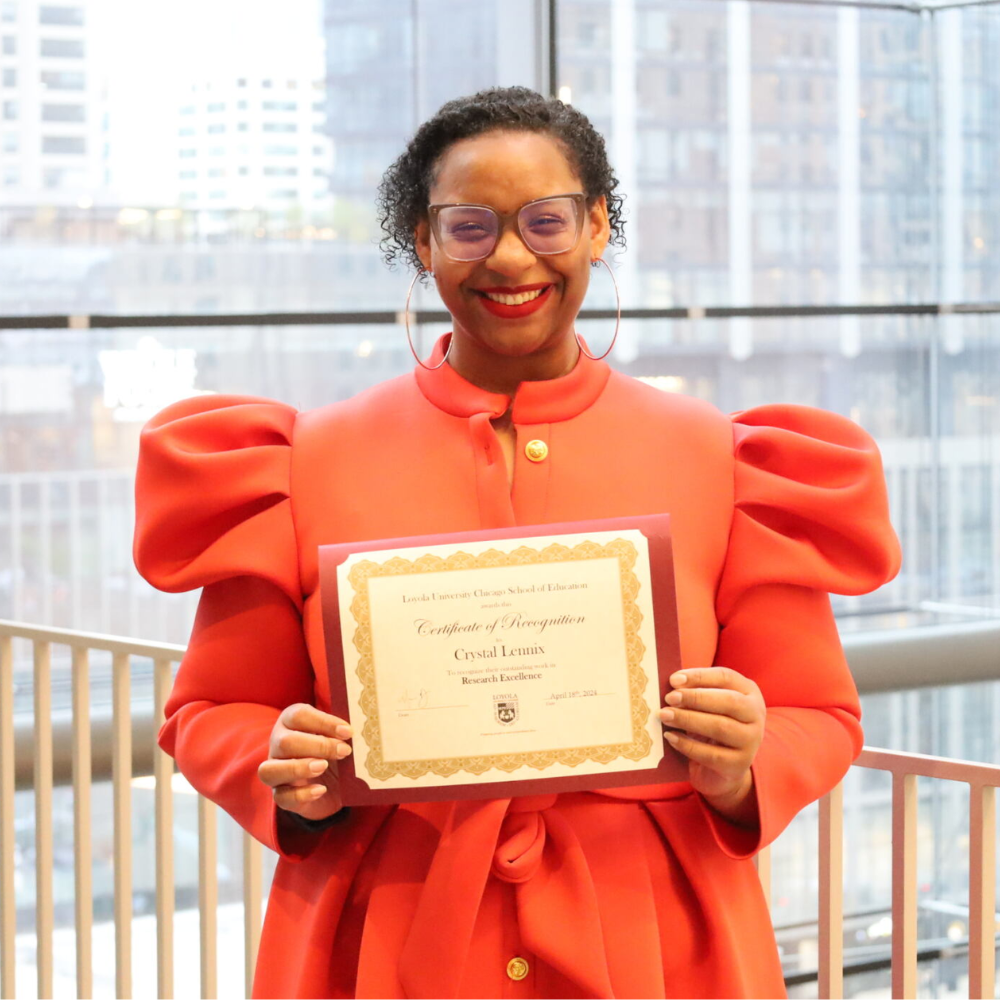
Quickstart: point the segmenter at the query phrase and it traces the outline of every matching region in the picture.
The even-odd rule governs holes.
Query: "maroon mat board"
[[[652,589],[653,623],[661,705],[669,688],[668,677],[680,668],[680,651],[669,515],[656,515],[557,523],[327,545],[319,548],[320,593],[325,645],[329,675],[332,713],[350,720],[339,609],[337,569],[350,554],[447,544],[637,529],[647,538]],[[403,802],[511,797],[684,781],[688,780],[688,760],[664,742],[664,756],[657,767],[632,771],[535,778],[407,788],[374,788],[356,774],[354,754],[338,763],[342,797],[345,805],[388,804]]]

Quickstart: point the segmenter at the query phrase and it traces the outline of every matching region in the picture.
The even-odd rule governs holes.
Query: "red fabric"
[[[879,455],[869,436],[843,417],[802,407],[769,406],[727,418],[704,402],[654,390],[584,357],[566,378],[522,385],[512,405],[518,441],[512,492],[491,420],[509,401],[464,382],[449,366],[391,380],[348,401],[304,413],[265,400],[217,396],[186,400],[165,410],[144,429],[137,480],[136,563],[145,578],[165,590],[205,587],[191,641],[169,701],[160,743],[193,784],[280,856],[264,925],[254,987],[255,997],[771,997],[785,994],[776,947],[751,856],[780,833],[797,811],[837,783],[861,747],[858,699],[839,644],[826,592],[860,593],[878,586],[897,572],[900,552],[890,527]],[[358,809],[322,835],[278,830],[271,794],[255,776],[280,709],[299,700],[330,706],[316,587],[319,544],[665,511],[672,513],[683,666],[731,665],[760,684],[768,706],[765,740],[753,765],[760,825],[740,828],[714,812],[687,782],[586,794]],[[522,449],[534,437],[550,446],[545,462],[529,463]],[[529,960],[528,978],[514,983],[504,970],[515,954]]]

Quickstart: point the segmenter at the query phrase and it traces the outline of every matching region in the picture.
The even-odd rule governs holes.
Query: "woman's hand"
[[[277,807],[314,821],[324,819],[339,811],[342,805],[337,774],[337,761],[351,754],[351,747],[344,741],[353,735],[349,725],[343,720],[305,703],[296,703],[283,710],[273,728],[269,740],[269,757],[258,768],[258,777],[271,788]]]
[[[766,710],[763,697],[756,683],[734,670],[717,666],[690,670],[671,675],[670,682],[673,690],[665,696],[666,707],[659,712],[661,720],[668,728],[665,735],[670,745],[689,758],[689,779],[693,787],[718,811],[738,824],[753,825],[757,820],[757,809],[750,767],[763,738]]]

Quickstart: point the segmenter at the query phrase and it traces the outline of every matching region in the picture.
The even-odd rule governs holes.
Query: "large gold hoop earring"
[[[454,335],[449,341],[448,347],[441,361],[435,365],[427,365],[418,356],[412,341],[409,320],[410,312],[409,308],[413,289],[416,282],[424,272],[432,276],[432,272],[425,268],[417,271],[412,279],[408,289],[403,315],[403,319],[408,345],[410,350],[418,364],[425,369],[431,371],[437,370],[447,362],[454,340]]]
[[[598,361],[603,359],[609,355],[615,344],[619,330],[621,314],[621,303],[619,290],[616,278],[612,269],[603,258],[597,258],[593,263],[599,262],[604,265],[611,277],[616,296],[616,324],[614,334],[610,346],[602,355],[598,356],[592,355],[585,347],[578,333],[575,334],[578,345],[582,353],[592,360]]]

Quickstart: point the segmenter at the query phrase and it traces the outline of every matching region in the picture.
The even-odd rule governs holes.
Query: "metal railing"
[[[54,732],[51,716],[52,646],[67,646],[71,655],[72,692],[71,765],[74,808],[76,983],[78,997],[92,997],[93,895],[90,872],[91,764],[90,653],[99,650],[112,658],[111,768],[114,820],[114,860],[115,992],[118,997],[131,997],[132,858],[131,781],[136,771],[131,704],[132,658],[150,658],[153,663],[153,723],[159,724],[172,681],[172,669],[185,647],[0,621],[0,998],[15,997],[14,798],[15,788],[14,639],[32,643],[34,715],[31,751],[35,812],[35,922],[38,997],[53,996],[53,838]],[[969,941],[969,997],[994,997],[996,953],[996,789],[1000,784],[1000,766],[866,748],[854,766],[887,771],[892,774],[892,996],[916,997],[917,947],[916,857],[917,775],[966,784],[970,787]],[[819,801],[819,996],[833,998],[843,995],[843,785]],[[174,996],[172,789],[173,762],[162,750],[151,749],[155,794],[157,996]],[[200,925],[200,995],[216,997],[218,976],[217,937],[218,886],[216,832],[217,806],[198,796],[198,902]],[[246,992],[250,994],[261,926],[262,846],[243,832],[244,972]],[[771,848],[757,854],[758,872],[770,903]]]

